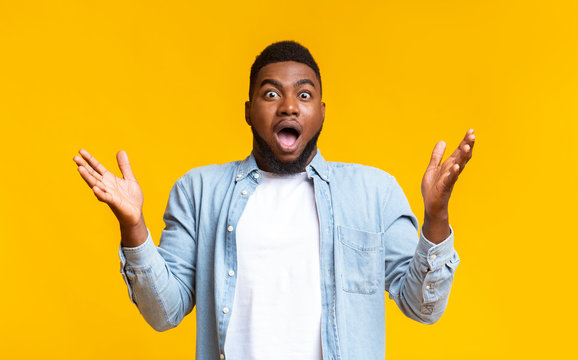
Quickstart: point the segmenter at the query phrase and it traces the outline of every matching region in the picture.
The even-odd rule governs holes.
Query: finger
[[[92,189],[95,195],[99,201],[104,202],[108,204],[112,202],[112,195],[104,191],[99,187],[98,186],[94,186]]]
[[[461,171],[461,167],[457,164],[453,164],[453,165],[444,175],[443,180],[443,184],[446,191],[451,191]]]
[[[87,163],[80,157],[76,155],[73,159],[78,166],[80,167],[84,167],[89,174],[94,177],[98,180],[102,180],[103,176],[98,173]]]
[[[459,172],[463,171],[464,168],[466,164],[469,160],[471,153],[471,149],[470,145],[466,144],[464,144],[462,148],[459,150],[461,150],[459,158],[457,162],[459,166]]]
[[[88,165],[80,156],[76,155],[73,157],[73,161],[79,166]]]
[[[439,141],[435,146],[432,152],[431,158],[428,167],[437,167],[440,163],[442,159],[445,152],[446,147],[446,143],[443,141]]]
[[[117,153],[117,159],[118,165],[124,178],[124,179],[135,180],[137,180],[136,179],[132,171],[132,169],[129,161],[128,156],[124,150],[122,150]]]
[[[95,177],[91,175],[89,170],[84,166],[79,166],[77,169],[83,179],[87,184],[90,188],[91,188],[96,185],[98,181]]]
[[[470,147],[470,150],[468,154],[468,162],[471,157],[472,157],[472,153],[475,142],[476,137],[473,129],[469,129],[466,135],[465,139],[467,143]]]
[[[88,163],[81,157],[77,155],[73,157],[73,161],[79,166],[84,166],[84,167],[92,169]]]
[[[101,164],[87,151],[83,149],[80,149],[79,152],[83,158],[83,159],[87,161],[90,166],[100,174],[103,175],[107,172],[107,169]]]
[[[79,165],[78,170],[81,176],[90,188],[94,188],[92,187],[97,186],[100,188],[104,191],[106,191],[106,185],[99,179],[93,176],[93,174],[84,166],[80,166]]]
[[[473,129],[469,129],[466,133],[463,139],[460,144],[460,148],[461,147],[466,144],[470,146],[470,148],[473,148],[475,141],[476,135],[475,137],[474,131]]]
[[[459,172],[461,173],[465,167],[467,163],[472,157],[472,153],[475,142],[475,137],[473,129],[469,129],[464,137],[464,139],[460,145],[461,149],[461,154],[460,159],[458,162],[460,166]]]
[[[452,165],[456,163],[460,165],[460,172],[471,157],[471,151],[473,147],[475,140],[475,136],[473,133],[474,129],[469,129],[463,139],[458,146],[454,151],[448,158],[447,162]]]

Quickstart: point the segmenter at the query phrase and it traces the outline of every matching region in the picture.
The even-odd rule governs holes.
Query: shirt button
[[[227,232],[231,232],[235,229],[234,228],[233,226],[228,226],[227,230],[229,231]]]
[[[224,354],[220,354],[220,359],[222,360],[226,359],[225,358]]]
[[[242,174],[238,174],[237,177],[237,179],[240,179],[242,176]]]
[[[242,195],[246,195],[247,193],[246,189],[245,191],[244,189],[241,193]]]
[[[260,177],[259,173],[255,173],[254,175],[253,173],[253,177],[256,179],[258,179]]]
[[[230,311],[229,310],[226,306],[225,309],[224,307],[222,311],[225,315],[226,314]]]
[[[229,270],[228,275],[230,276],[234,276],[235,272],[233,270]]]
[[[435,260],[437,256],[438,255],[434,254],[432,255],[431,255],[430,259],[433,260]]]
[[[430,288],[430,286],[428,285],[424,288],[427,290],[431,289]]]

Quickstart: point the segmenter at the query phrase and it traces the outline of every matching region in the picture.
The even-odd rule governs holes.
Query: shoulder
[[[334,162],[328,162],[330,173],[329,185],[331,189],[331,195],[336,208],[344,209],[338,223],[357,229],[364,229],[371,232],[384,232],[383,224],[389,224],[401,215],[413,216],[405,195],[394,176],[383,170],[374,167],[358,164]]]
[[[216,186],[220,184],[229,184],[233,181],[238,168],[241,161],[227,162],[229,163],[207,165],[191,169],[188,171],[176,181],[176,184],[189,189],[194,183],[197,186],[207,185]]]
[[[397,183],[394,176],[381,169],[361,164],[337,162],[329,161],[327,164],[330,170],[331,180],[340,183],[345,182],[349,182],[369,184],[374,184],[381,187],[386,186],[390,186]]]
[[[353,197],[358,199],[362,198],[375,201],[382,204],[391,203],[393,199],[405,199],[405,195],[401,187],[394,176],[381,169],[370,166],[352,163],[328,162],[330,169],[330,179],[331,187],[338,193],[350,193]]]

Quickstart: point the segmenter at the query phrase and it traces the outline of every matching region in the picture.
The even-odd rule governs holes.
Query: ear
[[[245,104],[245,118],[246,122],[250,127],[251,125],[250,113],[251,107],[251,103],[250,101],[246,101]]]
[[[321,102],[321,107],[322,119],[322,123],[324,122],[325,116],[325,102]]]

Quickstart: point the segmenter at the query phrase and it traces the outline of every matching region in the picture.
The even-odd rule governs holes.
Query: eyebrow
[[[283,87],[282,83],[276,80],[272,79],[264,79],[261,83],[260,87],[262,87],[266,84],[270,84],[279,88],[282,89]],[[309,79],[301,79],[296,82],[295,81],[294,87],[296,88],[304,84],[308,84],[314,87],[315,87],[314,83]]]
[[[308,84],[314,87],[315,89],[315,86],[313,82],[309,79],[299,79],[294,85],[295,89],[296,88],[302,85],[307,84]]]
[[[270,84],[279,88],[283,88],[283,85],[279,81],[271,79],[264,79],[261,83],[260,87],[262,87],[266,84]]]

